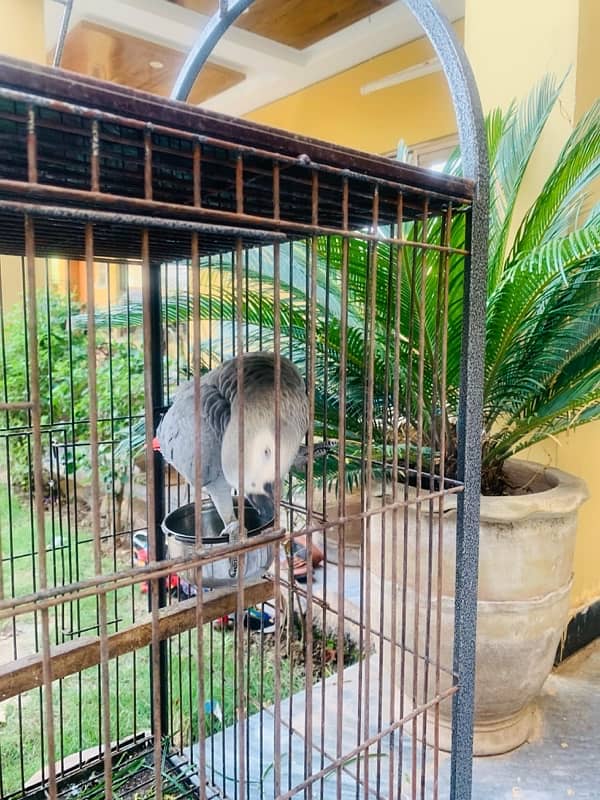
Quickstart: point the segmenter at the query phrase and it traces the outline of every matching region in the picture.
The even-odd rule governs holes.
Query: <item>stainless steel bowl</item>
[[[167,551],[170,558],[188,555],[195,551],[195,504],[191,503],[180,507],[166,516],[162,524],[162,529],[167,537]],[[218,547],[228,542],[228,537],[219,536],[225,525],[211,501],[205,498],[202,502],[202,543],[204,548]],[[228,557],[206,564],[202,569],[203,587],[214,588],[237,585],[238,577],[232,570],[232,560]],[[263,575],[271,565],[274,553],[272,545],[267,545],[246,552],[243,576],[245,583],[255,580]],[[272,525],[273,520],[263,520],[247,500],[245,506],[245,526],[250,537],[259,533]],[[195,569],[188,569],[178,573],[195,586]],[[234,508],[237,516],[237,498],[234,498]]]

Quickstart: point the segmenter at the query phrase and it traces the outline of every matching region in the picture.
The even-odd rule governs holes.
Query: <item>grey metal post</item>
[[[402,0],[419,22],[438,55],[448,82],[456,113],[462,157],[463,175],[475,181],[475,193],[468,232],[471,255],[465,266],[464,305],[458,433],[458,476],[464,483],[464,492],[459,495],[457,526],[455,606],[454,670],[460,689],[453,697],[453,741],[451,761],[451,800],[470,800],[471,796],[478,568],[482,414],[485,342],[486,282],[488,247],[488,216],[489,168],[484,118],[474,77],[465,53],[448,20],[433,0]],[[200,70],[222,35],[253,0],[234,0],[231,5],[225,4],[211,19],[200,34],[178,76],[171,95],[172,99],[185,100]]]
[[[187,57],[178,75],[170,96],[174,100],[186,100],[197,77],[208,57],[222,36],[241,14],[252,4],[255,0],[234,0],[231,4],[219,2],[219,11],[214,14],[203,29]]]
[[[458,476],[464,483],[464,492],[459,495],[458,506],[456,554],[454,669],[460,689],[453,698],[451,773],[451,800],[470,800],[472,784],[473,716],[474,708],[479,532],[482,414],[485,343],[486,291],[488,243],[489,168],[484,118],[474,77],[462,46],[458,41],[448,20],[430,0],[404,0],[420,23],[435,48],[447,78],[457,116],[464,177],[475,180],[475,194],[468,233],[471,255],[465,266],[464,303],[458,436]]]

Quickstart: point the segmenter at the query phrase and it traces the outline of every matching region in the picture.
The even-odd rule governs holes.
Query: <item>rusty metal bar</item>
[[[35,248],[35,235],[33,219],[26,215],[25,220],[25,234],[27,281],[27,322],[31,412],[33,439],[33,479],[35,520],[37,537],[39,584],[43,592],[48,586],[46,555],[44,500],[44,484],[42,470],[42,443],[40,381],[38,341]],[[48,789],[51,800],[57,800],[56,768],[56,753],[53,706],[52,673],[50,658],[50,625],[48,609],[41,609],[41,616],[45,730],[47,738],[47,747]]]
[[[307,598],[305,620],[305,672],[307,676],[305,691],[306,698],[305,731],[306,746],[304,766],[305,777],[310,776],[312,769],[312,724],[313,646],[313,572],[312,557],[313,533],[310,529],[314,524],[314,443],[313,436],[315,416],[316,337],[317,253],[317,240],[313,237],[310,242],[310,274],[309,295],[307,299],[309,327],[306,360],[308,407],[308,456],[306,468],[306,522],[308,527],[306,531]],[[319,174],[313,170],[311,178],[311,222],[314,227],[318,227],[319,215]],[[312,783],[307,788],[307,800],[312,800]]]
[[[137,198],[122,198],[104,192],[94,196],[94,203],[109,204],[116,201],[121,205],[153,211],[159,210],[165,213],[184,212],[189,216],[200,216],[224,220],[222,224],[154,216],[146,216],[122,212],[113,212],[65,206],[44,206],[30,202],[0,200],[0,208],[19,213],[29,213],[33,216],[48,216],[60,219],[72,219],[82,221],[116,223],[202,233],[218,236],[246,237],[270,242],[286,240],[291,234],[343,236],[368,242],[377,242],[390,245],[409,246],[417,244],[425,250],[444,251],[443,246],[433,243],[419,243],[409,240],[387,237],[379,233],[373,234],[360,230],[344,232],[334,227],[305,224],[292,221],[211,209],[182,206]],[[65,189],[39,185],[40,195],[72,197],[87,203],[90,199],[90,193],[72,189]],[[13,181],[0,180],[0,189],[7,188],[16,193],[31,192],[31,185]],[[261,225],[262,229],[234,227],[224,223],[228,220],[237,223],[244,222]],[[451,247],[449,252],[459,255],[469,255],[466,249]],[[285,234],[277,229],[285,229]]]
[[[181,569],[191,569],[233,555],[239,551],[246,551],[279,541],[285,536],[284,530],[266,532],[239,543],[223,545],[218,548],[219,552],[215,553],[216,548],[211,548],[210,553],[195,554],[128,569],[78,581],[62,587],[56,586],[17,598],[6,598],[0,602],[0,620],[14,616],[60,605],[69,600],[81,599],[101,593],[105,593],[148,580],[162,578]]]
[[[442,608],[444,529],[444,497],[438,498],[437,559],[436,609],[435,664],[435,692],[439,693],[441,682],[441,667],[440,663],[442,639]],[[443,283],[443,295],[441,319],[441,384],[440,388],[441,408],[445,407],[447,387],[448,317],[449,289],[449,256],[443,256],[441,266],[441,279]],[[438,800],[439,790],[439,744],[440,710],[438,705],[434,710],[433,800]],[[446,413],[441,414],[439,439],[440,445],[440,481],[442,485],[445,477],[445,466],[447,447]],[[444,220],[443,237],[444,243],[449,242],[453,220],[452,207],[450,204]]]
[[[151,655],[151,684],[152,718],[154,741],[155,792],[157,800],[163,800],[162,774],[157,767],[162,762],[162,736],[168,732],[163,730],[161,701],[161,664],[160,641],[158,633],[159,611],[159,578],[152,577],[149,583],[149,595],[151,602],[152,626]],[[144,341],[149,343],[153,340],[152,321],[152,281],[150,273],[152,266],[150,257],[149,232],[145,228],[142,232],[142,262],[143,324]],[[160,523],[155,514],[156,476],[152,466],[147,472],[147,519],[149,535],[148,540],[149,549],[148,554],[150,562],[157,560],[155,531]],[[153,364],[146,363],[144,373],[145,399],[145,431],[146,453],[153,454],[154,408]],[[150,351],[146,350],[148,356]]]
[[[401,298],[403,271],[402,249],[398,247],[394,250],[392,263],[395,270],[395,282],[391,282],[395,291],[394,318],[393,333],[394,339],[392,405],[392,490],[391,495],[393,503],[397,502],[399,493],[399,464],[400,388],[401,326],[402,307]],[[390,690],[389,713],[392,719],[396,712],[396,674],[398,610],[398,598],[399,508],[391,511],[392,518],[391,569],[392,596],[390,624],[391,628],[390,659]],[[390,737],[390,752],[392,756],[389,761],[388,780],[388,796],[392,796],[394,789],[396,763],[395,756],[395,733]],[[403,197],[399,192],[397,200],[396,230],[399,237],[404,222]],[[400,692],[400,716],[402,717],[404,705],[404,685],[401,681]],[[402,728],[398,736],[398,749],[401,754],[403,746]],[[382,576],[385,576],[385,566],[382,553]],[[406,554],[403,554],[403,561],[406,561]]]
[[[67,206],[48,206],[17,201],[0,200],[0,208],[19,213],[28,214],[33,217],[49,217],[59,219],[71,219],[83,222],[120,224],[141,227],[185,231],[210,234],[216,236],[236,236],[273,241],[284,241],[288,236],[272,231],[259,230],[250,228],[236,228],[224,225],[158,217],[149,217],[125,213],[108,212],[84,208],[75,208]],[[139,201],[150,203],[149,208],[157,205],[152,201]],[[101,195],[106,198],[108,194]]]
[[[91,496],[94,567],[95,576],[99,576],[103,573],[101,541],[100,503],[99,450],[97,374],[96,362],[95,285],[94,250],[94,234],[92,224],[87,224],[85,230],[85,244],[88,320],[88,383],[90,430],[90,456],[92,476],[92,492]],[[104,773],[105,789],[107,800],[112,800],[112,757],[110,749],[111,734],[108,658],[107,594],[99,594],[97,599],[98,607],[98,622],[100,638],[100,686],[101,725],[102,737],[99,745],[104,747]]]
[[[418,337],[417,382],[416,436],[416,495],[420,498],[423,488],[423,400],[424,378],[426,269],[425,253],[418,249],[415,254],[413,286],[419,290],[419,296],[415,299],[417,303]],[[414,560],[415,577],[414,590],[413,646],[415,653],[420,653],[420,630],[421,564],[420,552],[422,537],[422,505],[417,503],[415,515]],[[418,743],[418,717],[412,719],[412,765],[411,782],[412,800],[416,800],[418,788],[418,763],[417,759]],[[413,659],[412,680],[412,696],[413,706],[418,705],[419,685],[419,659]],[[420,228],[422,240],[426,242],[428,209],[426,203]],[[427,597],[427,605],[431,599]]]
[[[275,374],[274,378],[275,390],[275,468],[274,501],[275,513],[274,524],[275,528],[281,528],[281,503],[282,489],[280,473],[281,451],[281,283],[280,262],[281,254],[279,242],[273,245],[273,274],[274,320],[273,334],[275,361]],[[282,723],[281,706],[281,672],[276,668],[274,678],[274,768],[274,791],[277,796],[281,791],[281,727]],[[282,550],[278,541],[274,549],[274,579],[276,590],[276,595],[274,622],[276,631],[281,631],[281,602],[280,598]],[[280,212],[280,181],[279,162],[273,164],[273,217],[278,220]],[[277,635],[275,641],[275,664],[281,664],[281,637]]]
[[[98,120],[94,119],[92,123],[91,154],[90,162],[91,172],[91,182],[90,189],[92,193],[100,193],[100,163],[99,159],[100,153],[100,142],[99,125]]]
[[[345,419],[346,411],[347,354],[348,305],[348,240],[345,236],[342,241],[342,254],[340,284],[341,299],[340,320],[340,339],[341,343],[339,367],[340,405],[339,414],[341,419]],[[343,566],[345,558],[345,546],[346,526],[344,521],[346,504],[346,432],[345,425],[342,425],[339,434],[338,489],[338,517],[340,521],[337,531],[338,563]],[[337,634],[338,640],[343,642],[345,633],[344,627],[345,611],[345,576],[343,567],[338,573],[338,591],[337,595],[338,617]],[[342,231],[347,232],[349,221],[349,185],[347,177],[343,182],[342,201]],[[343,682],[338,679],[336,698],[338,713],[343,720],[344,708]],[[336,758],[341,759],[343,746],[342,727],[338,726],[336,738]],[[336,800],[341,800],[342,794],[341,765],[336,772]],[[338,647],[337,662],[338,675],[342,673],[344,666],[344,649]]]
[[[202,604],[193,598],[160,610],[158,635],[161,641],[194,628],[197,623],[197,606],[202,605],[204,622],[211,622],[234,608],[236,603],[235,591],[219,590],[212,593],[210,598],[204,598]],[[49,661],[53,680],[57,680],[98,665],[101,661],[99,637],[87,637],[51,648]],[[0,665],[0,702],[44,684],[44,662],[42,654],[34,654]],[[136,622],[107,637],[107,656],[110,660],[138,650],[152,643],[152,617],[148,614]],[[256,605],[274,598],[274,583],[266,579],[246,587],[247,600]]]
[[[196,140],[193,145],[193,171],[192,175],[193,187],[193,198],[195,207],[202,207],[202,192],[201,185],[202,169],[202,150],[200,141]]]
[[[48,576],[46,560],[46,526],[44,514],[44,482],[42,472],[42,443],[40,378],[38,354],[38,336],[35,253],[35,234],[33,220],[29,217],[25,217],[25,255],[27,266],[27,321],[31,414],[33,438],[33,475],[35,520],[37,532],[38,564],[39,585],[43,591],[48,585]],[[52,695],[52,670],[50,662],[50,622],[48,609],[41,609],[44,704],[44,720],[47,729],[48,785],[51,800],[55,800],[57,795],[56,776],[56,752]]]
[[[36,112],[34,106],[29,106],[27,117],[27,151],[28,183],[37,183],[38,177],[37,143],[36,120]]]
[[[365,382],[366,422],[366,438],[365,449],[366,453],[365,500],[366,511],[372,510],[373,488],[373,444],[375,357],[377,278],[378,269],[376,245],[371,244],[368,259],[368,284],[366,300],[366,324],[367,358]],[[366,626],[364,644],[365,653],[371,650],[371,575],[372,569],[371,526],[372,516],[366,518],[364,545],[365,564],[364,577],[364,616]],[[365,659],[364,684],[363,736],[367,739],[370,728],[370,692],[371,670],[370,658]],[[379,191],[376,185],[373,192],[372,216],[371,225],[372,231],[377,231],[379,222]],[[364,796],[366,800],[369,787],[369,753],[367,749],[364,761]],[[383,622],[383,608],[380,612],[380,626]],[[383,513],[379,518],[383,527]],[[360,776],[360,768],[356,771]]]
[[[4,412],[5,411],[26,410],[30,410],[34,407],[31,401],[17,401],[13,402],[0,403],[0,411]]]
[[[147,129],[144,132],[144,199],[147,201],[153,201],[153,169],[152,164],[153,150],[152,135],[151,130]]]
[[[202,548],[202,470],[202,427],[200,423],[202,418],[201,357],[200,274],[198,234],[192,234],[190,267],[192,275],[193,319],[193,364],[194,386],[195,442],[194,509],[195,539],[197,551]],[[198,668],[198,700],[197,704],[198,724],[198,754],[199,800],[205,800],[206,794],[205,711],[204,662],[204,624],[206,619],[202,569],[198,566],[195,571],[195,577],[197,593],[196,608],[196,625]],[[201,200],[200,181],[200,153],[198,145],[197,163],[197,171],[195,171],[194,190],[195,201],[199,204]]]
[[[242,355],[244,351],[244,263],[242,242],[239,238],[236,243],[234,266],[235,296],[235,311],[237,368],[238,462],[238,495],[240,501],[238,505],[239,543],[247,542],[247,532],[245,526],[245,504],[243,500],[245,493],[245,431],[246,427],[245,410],[244,367]],[[244,592],[245,552],[241,549],[235,560],[237,567],[237,597],[235,635],[236,676],[237,762],[237,790],[242,799],[246,792],[246,704],[244,657],[245,647],[242,621],[244,609]],[[238,168],[236,175],[237,183],[242,181],[242,171]],[[239,187],[236,196],[239,202],[239,191],[244,187]]]
[[[244,211],[244,167],[243,156],[239,154],[236,160],[235,194],[236,196],[236,215],[238,216],[243,215]]]

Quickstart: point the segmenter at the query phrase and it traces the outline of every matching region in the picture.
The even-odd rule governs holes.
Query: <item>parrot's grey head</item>
[[[244,434],[244,494],[255,508],[264,522],[274,519],[274,486],[276,478],[276,443],[273,427],[268,425],[257,427],[246,424]],[[236,424],[230,424],[224,434],[221,457],[223,474],[230,486],[239,487],[239,444]],[[298,443],[293,436],[286,435],[285,426],[282,426],[280,442],[280,480],[284,477],[291,467],[298,449]]]

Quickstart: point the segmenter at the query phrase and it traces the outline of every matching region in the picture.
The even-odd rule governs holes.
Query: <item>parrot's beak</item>
[[[269,522],[273,520],[275,515],[273,488],[273,484],[267,483],[264,487],[264,493],[258,494],[248,494],[248,499],[259,515],[261,525]]]

